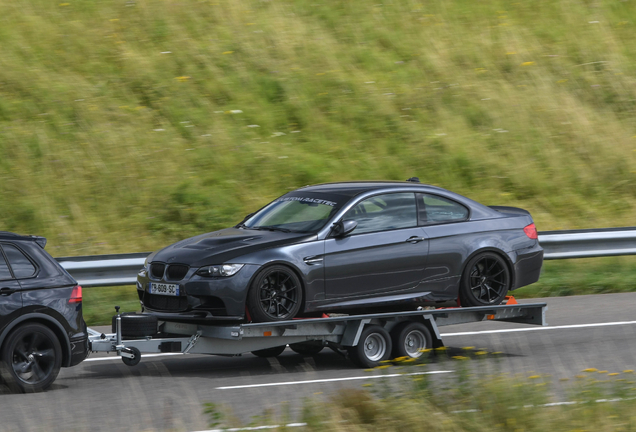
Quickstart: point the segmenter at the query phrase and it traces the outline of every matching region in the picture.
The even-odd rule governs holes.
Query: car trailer
[[[443,343],[438,328],[442,326],[483,321],[502,321],[546,326],[545,317],[547,307],[546,303],[526,304],[517,304],[514,297],[510,297],[506,305],[428,309],[420,308],[414,311],[337,316],[258,323],[232,324],[196,324],[159,320],[151,314],[120,314],[117,306],[117,314],[113,319],[114,334],[104,334],[89,328],[89,349],[93,352],[116,352],[126,365],[134,366],[140,362],[142,353],[184,353],[235,356],[249,352],[262,357],[272,357],[281,354],[288,345],[294,351],[304,355],[312,355],[327,347],[341,353],[345,352],[356,365],[366,368],[376,366],[382,361],[401,356],[419,357],[424,349],[442,347]],[[148,336],[131,336],[125,325],[130,315],[150,323]]]

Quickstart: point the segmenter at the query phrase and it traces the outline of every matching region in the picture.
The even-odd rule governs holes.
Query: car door
[[[417,195],[420,222],[429,240],[429,251],[424,280],[425,289],[440,293],[450,292],[456,289],[464,262],[471,251],[467,244],[474,228],[469,219],[469,211],[467,207],[451,199],[437,195],[421,193]]]
[[[360,296],[376,294],[381,295],[396,292],[403,292],[414,289],[422,279],[428,251],[428,243],[424,231],[417,225],[417,211],[414,193],[409,192],[378,195],[364,199],[345,214],[342,220],[353,220],[357,222],[357,226],[349,236],[342,238],[328,238],[325,242],[325,290],[327,298]]]
[[[18,282],[14,277],[9,267],[2,247],[4,245],[0,245],[0,330],[3,328],[19,314],[22,307],[22,300],[20,286]]]

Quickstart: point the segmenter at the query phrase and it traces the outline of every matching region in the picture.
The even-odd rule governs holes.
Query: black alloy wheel
[[[0,364],[0,371],[8,387],[15,392],[36,392],[43,391],[51,385],[59,373],[62,359],[62,351],[60,343],[56,335],[47,327],[41,324],[34,323],[20,326],[9,335],[5,343]]]
[[[303,296],[302,287],[299,279],[293,271],[287,267],[279,265],[266,268],[254,279],[248,295],[247,307],[253,322],[267,322],[284,320],[294,318],[300,310]]]
[[[461,306],[473,306],[496,305],[501,303],[509,291],[511,283],[511,275],[507,264],[500,255],[488,252],[477,255],[470,260],[462,277],[460,292],[460,300]]]

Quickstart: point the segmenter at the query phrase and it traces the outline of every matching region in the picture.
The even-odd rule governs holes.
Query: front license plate
[[[151,283],[148,291],[152,294],[160,295],[175,296],[179,296],[179,285],[173,284]]]

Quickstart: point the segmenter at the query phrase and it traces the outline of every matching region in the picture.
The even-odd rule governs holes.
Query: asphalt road
[[[270,412],[279,420],[286,409],[292,414],[288,421],[298,420],[304,398],[326,398],[345,387],[361,387],[364,383],[377,382],[378,371],[368,372],[358,369],[336,353],[326,350],[314,357],[303,357],[287,349],[278,359],[261,359],[248,354],[241,357],[178,355],[144,356],[139,366],[127,367],[118,358],[94,355],[78,366],[63,370],[49,391],[41,394],[15,395],[0,387],[0,430],[18,431],[37,430],[182,430],[193,431],[209,429],[208,418],[203,412],[203,403],[215,403],[245,424],[264,425],[263,413]],[[587,367],[619,372],[626,369],[636,369],[636,293],[527,300],[523,303],[544,302],[548,304],[547,327],[493,322],[484,322],[439,328],[450,352],[462,353],[465,346],[503,354],[485,360],[488,367],[507,372],[525,374],[551,374],[554,379],[571,378]],[[434,362],[425,368],[395,367],[381,372],[391,374],[430,372],[453,373],[455,362]],[[398,381],[405,377],[397,376],[382,379]]]

